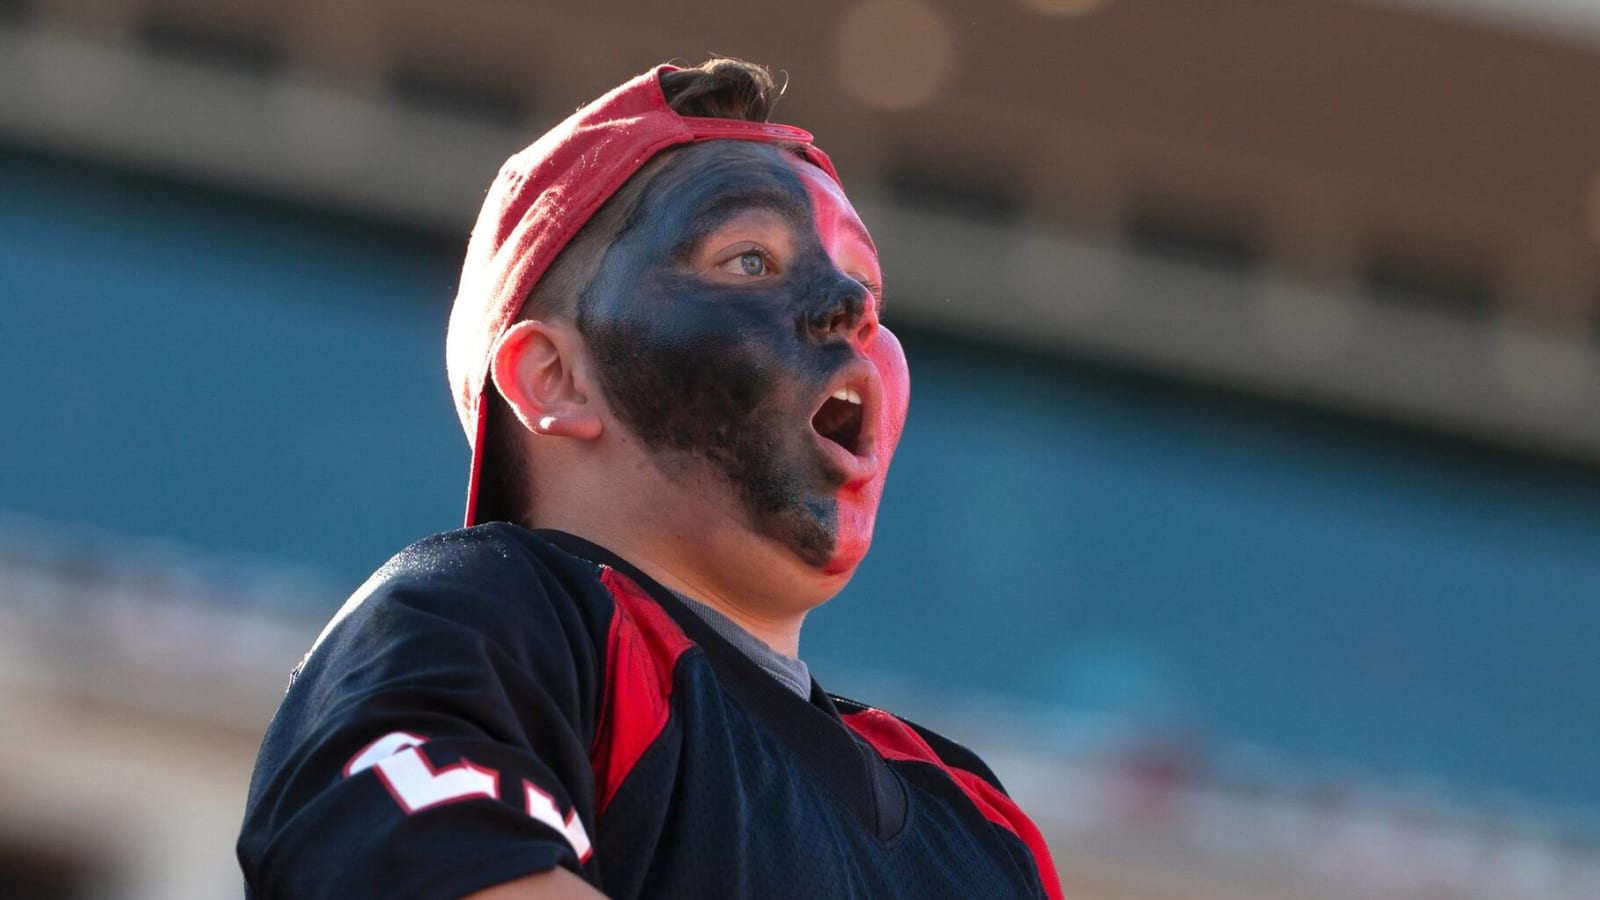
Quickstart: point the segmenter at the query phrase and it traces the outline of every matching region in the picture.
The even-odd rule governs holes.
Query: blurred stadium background
[[[442,334],[467,228],[498,162],[585,99],[657,61],[729,53],[783,69],[793,82],[777,118],[806,125],[835,157],[884,253],[892,324],[903,334],[914,372],[913,410],[872,555],[848,591],[813,617],[803,650],[824,683],[952,731],[985,754],[1051,838],[1070,898],[1600,898],[1600,6],[1586,0],[857,0],[769,5],[380,0],[3,0],[0,4],[0,885],[0,897],[64,900],[238,896],[232,847],[255,746],[295,661],[342,598],[401,545],[458,522],[467,460],[442,375]]]

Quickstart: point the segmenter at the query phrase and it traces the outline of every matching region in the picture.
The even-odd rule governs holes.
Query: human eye
[[[747,277],[759,277],[771,274],[775,271],[775,263],[771,255],[759,246],[748,246],[739,249],[716,267],[718,271]]]

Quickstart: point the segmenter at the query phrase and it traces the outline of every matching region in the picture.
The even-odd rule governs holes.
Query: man
[[[655,68],[580,110],[502,168],[473,233],[448,335],[447,359],[458,409],[474,451],[466,524],[504,519],[421,541],[381,568],[335,617],[301,665],[265,738],[252,784],[238,853],[253,897],[615,897],[983,898],[1061,896],[1040,835],[977,758],[960,746],[881,711],[822,692],[796,656],[804,614],[841,590],[866,552],[888,464],[905,419],[909,382],[901,346],[881,323],[881,276],[874,246],[825,157],[803,130],[764,123],[775,90],[764,69],[719,59],[694,69]]]

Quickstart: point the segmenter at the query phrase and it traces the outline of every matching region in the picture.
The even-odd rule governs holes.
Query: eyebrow
[[[841,225],[860,241],[865,247],[871,251],[875,259],[878,257],[875,243],[865,225],[857,218],[841,218]]]
[[[806,204],[802,204],[786,192],[772,189],[760,189],[755,191],[721,197],[709,203],[694,215],[681,247],[686,251],[723,224],[741,213],[749,211],[770,211],[785,219],[797,231],[815,227],[813,210]],[[864,224],[858,218],[841,218],[841,225],[877,258],[876,246]]]
[[[691,243],[700,240],[728,221],[745,212],[764,211],[774,213],[798,230],[805,224],[809,210],[792,196],[780,191],[769,189],[761,189],[755,191],[721,196],[711,201],[694,214],[686,236]]]

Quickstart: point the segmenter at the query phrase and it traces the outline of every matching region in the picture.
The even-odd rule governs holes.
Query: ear
[[[491,370],[495,384],[523,425],[535,434],[592,440],[602,433],[602,420],[577,376],[576,364],[583,349],[582,339],[570,323],[524,320],[514,324],[501,335],[492,354]]]

